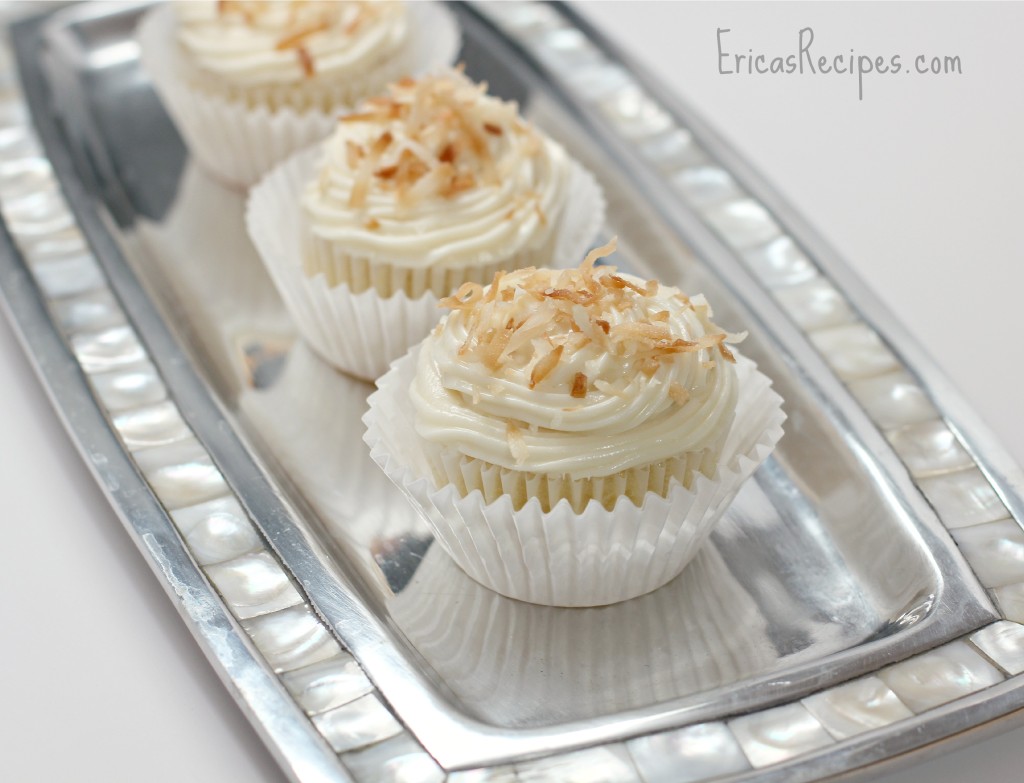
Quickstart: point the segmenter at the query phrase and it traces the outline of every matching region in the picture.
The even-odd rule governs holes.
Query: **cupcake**
[[[591,252],[576,270],[528,269],[497,275],[488,288],[469,281],[442,303],[453,311],[415,348],[380,379],[365,420],[371,455],[431,522],[442,545],[469,576],[502,594],[530,602],[570,606],[606,604],[650,592],[676,576],[693,556],[732,497],[781,436],[781,399],[770,390],[770,381],[729,347],[736,340],[713,323],[706,300],[593,263],[614,248],[610,245]]]
[[[325,360],[358,377],[375,378],[429,332],[440,316],[437,303],[465,283],[485,284],[498,272],[554,258],[580,257],[603,221],[604,201],[595,180],[554,141],[520,118],[516,104],[496,99],[457,70],[418,79],[404,78],[341,119],[334,134],[325,142],[286,161],[252,190],[248,212],[249,232],[303,335]]]
[[[388,82],[409,74],[426,72],[452,63],[459,47],[458,29],[452,16],[438,3],[362,2],[310,2],[263,0],[168,2],[145,16],[138,35],[144,65],[193,154],[217,177],[236,186],[249,186],[281,160],[330,134],[339,112],[348,111],[356,102],[381,90]]]

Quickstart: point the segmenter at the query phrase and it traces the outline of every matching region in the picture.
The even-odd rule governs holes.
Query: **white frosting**
[[[473,325],[473,308],[453,311],[421,346],[416,379],[410,391],[419,435],[429,442],[508,469],[549,474],[565,474],[574,479],[607,476],[634,467],[646,465],[719,443],[732,420],[737,396],[735,369],[714,346],[661,356],[652,369],[649,351],[630,352],[630,344],[612,344],[593,333],[593,318],[605,320],[614,336],[617,324],[653,322],[669,328],[672,340],[699,341],[703,336],[723,334],[710,321],[704,300],[689,301],[674,288],[661,286],[653,296],[630,295],[628,307],[590,311],[577,304],[572,316],[584,331],[574,332],[552,318],[533,296],[519,288],[510,302],[493,302],[486,315],[487,323],[527,320],[516,332],[532,333],[531,313],[542,333],[519,341],[513,336],[503,354],[503,363],[496,369],[481,360],[479,351],[465,350]],[[556,346],[570,339],[553,371],[530,388],[535,366]],[[570,396],[577,373],[584,373],[588,386],[585,398]],[[530,269],[503,277],[500,288],[514,287]],[[509,421],[518,430],[516,454],[510,444]],[[590,334],[594,339],[576,350],[569,349]],[[643,288],[645,282],[628,275],[619,276]],[[559,286],[555,271],[539,270],[551,276],[552,286]],[[614,268],[599,268],[597,275],[614,273]],[[667,322],[654,317],[667,310]]]
[[[354,120],[342,122],[326,145],[319,178],[308,186],[302,202],[312,233],[324,240],[340,244],[353,256],[387,259],[392,264],[409,267],[457,267],[497,261],[517,253],[546,247],[568,195],[571,164],[564,148],[524,124],[517,116],[516,106],[486,95],[461,74],[454,74],[392,85],[388,99],[409,110],[401,116],[386,118],[371,101]],[[398,163],[403,155],[414,155],[428,171],[403,192],[394,181],[373,175]],[[446,166],[443,151],[459,135],[467,142],[465,127],[484,151],[477,155],[465,148]],[[378,158],[352,160],[352,144],[369,150],[387,132],[392,140]],[[453,193],[443,187],[454,172],[471,178],[472,185]],[[464,126],[436,120],[432,114],[448,116],[454,104]],[[365,201],[354,208],[353,191],[365,187]]]
[[[265,2],[240,1],[221,3],[208,0],[173,3],[179,18],[179,41],[199,68],[239,87],[253,87],[334,80],[365,75],[382,63],[396,57],[409,35],[406,7],[400,2],[303,2],[272,0]]]

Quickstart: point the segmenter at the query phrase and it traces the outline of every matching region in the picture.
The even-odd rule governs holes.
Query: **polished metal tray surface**
[[[289,775],[296,780],[816,780],[865,769],[987,725],[1024,708],[1024,544],[1020,475],[916,347],[798,216],[698,118],[561,5],[522,3],[453,5],[463,31],[465,68],[567,147],[595,173],[609,198],[605,235],[619,236],[618,265],[709,296],[720,324],[752,332],[744,346],[786,400],[786,434],[775,453],[744,488],[695,562],[676,580],[648,596],[600,609],[563,609],[525,604],[489,592],[461,573],[365,452],[360,418],[371,386],[332,371],[295,337],[293,327],[244,230],[245,194],[223,187],[194,165],[140,67],[132,30],[147,4],[79,5],[19,24],[14,40],[33,133],[18,95],[8,96],[0,136],[0,211],[4,217],[3,288],[7,310],[84,456],[204,648]]]

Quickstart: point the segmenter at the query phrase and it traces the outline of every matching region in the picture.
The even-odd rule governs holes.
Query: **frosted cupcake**
[[[341,369],[364,378],[377,378],[391,362],[427,334],[439,317],[437,302],[466,282],[485,283],[497,272],[559,257],[579,257],[603,221],[604,202],[596,182],[563,148],[520,118],[515,104],[493,97],[457,70],[416,80],[407,78],[391,85],[387,93],[364,102],[355,113],[344,117],[328,141],[283,163],[252,191],[248,216],[250,233],[303,335],[322,356]]]
[[[379,381],[366,418],[371,455],[427,516],[445,549],[471,577],[506,595],[535,603],[598,606],[652,591],[678,574],[695,553],[735,492],[781,437],[781,401],[749,360],[736,360],[729,335],[714,325],[704,299],[593,264],[608,247],[592,252],[577,270],[526,269],[497,277],[487,289],[470,282],[443,303],[453,310],[428,338]]]
[[[401,76],[428,71],[452,63],[460,43],[455,19],[437,3],[256,1],[248,0],[169,2],[148,14],[138,30],[143,62],[192,152],[208,170],[229,183],[248,187],[280,160],[331,133],[337,115]]]

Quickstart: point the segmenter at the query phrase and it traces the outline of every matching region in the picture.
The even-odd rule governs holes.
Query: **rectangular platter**
[[[908,337],[816,235],[712,130],[573,13],[557,3],[457,4],[466,69],[566,146],[597,175],[609,199],[609,219],[601,234],[619,236],[618,265],[710,297],[719,322],[751,329],[744,349],[775,382],[789,413],[783,442],[738,497],[695,562],[666,587],[629,603],[596,609],[560,609],[523,604],[491,593],[460,573],[365,452],[360,421],[371,386],[331,371],[299,340],[243,229],[244,194],[223,188],[194,165],[140,67],[132,32],[147,4],[78,5],[19,23],[13,37],[20,75],[0,107],[0,263],[6,309],[83,456],[205,650],[289,777],[296,780],[510,781],[817,780],[869,769],[986,726],[1007,724],[1024,703],[1024,537],[1021,475]]]

